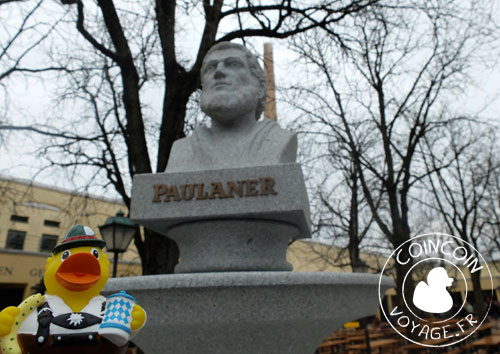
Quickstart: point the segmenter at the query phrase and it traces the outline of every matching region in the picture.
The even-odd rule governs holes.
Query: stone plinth
[[[168,235],[176,241],[181,251],[181,261],[175,269],[175,273],[208,272],[224,271],[229,269],[233,271],[252,270],[279,271],[292,271],[292,265],[286,261],[286,252],[290,241],[298,235],[299,230],[291,224],[276,221],[247,219],[218,219],[179,224],[169,229]]]
[[[328,334],[348,321],[374,314],[378,306],[378,275],[342,273],[245,272],[160,275],[110,279],[104,291],[110,293],[125,289],[132,294],[148,313],[148,321],[145,329],[133,340],[148,354],[178,353],[237,354],[311,354]],[[393,285],[393,281],[384,276],[381,283],[382,293]]]
[[[290,270],[291,266],[286,261],[286,249],[289,242],[294,239],[310,237],[310,215],[308,199],[301,168],[298,163],[192,172],[135,175],[133,183],[131,217],[134,221],[161,234],[166,235],[176,240],[179,246],[181,261],[175,272],[196,272],[258,270]]]

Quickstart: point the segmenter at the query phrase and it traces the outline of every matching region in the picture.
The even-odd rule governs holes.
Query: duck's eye
[[[62,262],[63,261],[68,258],[71,254],[72,253],[68,250],[66,250],[62,253],[61,258]]]
[[[98,259],[99,259],[99,255],[100,255],[98,250],[96,248],[92,248],[91,251],[90,251],[92,255]]]

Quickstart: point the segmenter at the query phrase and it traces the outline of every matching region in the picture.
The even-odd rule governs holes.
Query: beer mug
[[[123,290],[117,293],[109,295],[107,298],[105,309],[104,318],[100,325],[99,332],[102,336],[118,346],[123,346],[129,341],[131,330],[132,312],[137,300]]]

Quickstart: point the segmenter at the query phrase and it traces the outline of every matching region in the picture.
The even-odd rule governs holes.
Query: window
[[[44,226],[53,227],[58,228],[60,224],[60,222],[51,220],[44,220]]]
[[[11,215],[10,220],[13,221],[23,223],[28,223],[28,217],[16,215]]]
[[[52,252],[54,248],[57,245],[58,237],[59,236],[55,235],[43,234],[41,239],[40,246],[40,252]]]
[[[5,248],[10,249],[15,249],[22,250],[23,248],[26,235],[26,232],[22,231],[14,230],[8,230],[8,232],[6,244]]]

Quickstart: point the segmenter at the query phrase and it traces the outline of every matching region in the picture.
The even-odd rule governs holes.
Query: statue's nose
[[[214,76],[214,78],[222,78],[226,76],[225,72],[224,71],[221,67],[221,65],[218,65],[218,66],[215,71]]]

